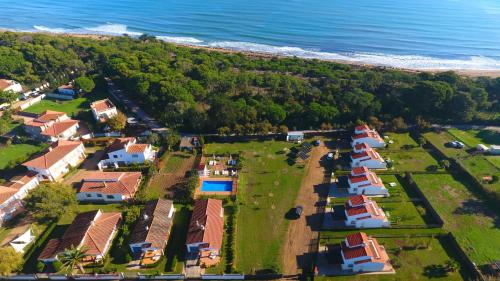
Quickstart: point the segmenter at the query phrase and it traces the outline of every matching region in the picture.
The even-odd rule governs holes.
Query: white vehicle
[[[332,160],[334,156],[335,155],[331,152],[327,154],[327,158],[328,160]]]

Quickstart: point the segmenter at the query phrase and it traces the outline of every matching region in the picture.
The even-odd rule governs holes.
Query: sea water
[[[432,69],[476,69],[493,70],[500,69],[500,1],[496,0],[286,0],[69,0],[0,0],[0,28],[22,31],[45,31],[59,33],[83,33],[138,36],[145,33],[156,36],[165,41],[180,43],[321,59],[334,59],[407,68]]]

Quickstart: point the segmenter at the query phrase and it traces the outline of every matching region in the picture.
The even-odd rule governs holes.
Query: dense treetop
[[[56,83],[63,79],[65,73],[74,70],[84,73],[103,74],[112,78],[130,93],[131,97],[142,103],[144,108],[168,126],[181,130],[201,132],[214,132],[219,131],[242,133],[263,132],[275,130],[281,125],[285,125],[292,129],[326,128],[349,124],[374,116],[385,122],[400,117],[413,124],[417,117],[436,122],[468,122],[490,113],[500,111],[500,79],[480,78],[463,78],[452,72],[447,72],[436,74],[407,72],[375,68],[365,68],[323,61],[294,58],[268,58],[218,52],[178,46],[161,42],[147,36],[137,39],[118,37],[107,40],[99,40],[39,34],[6,33],[0,34],[0,77],[6,77],[31,85],[44,81]]]

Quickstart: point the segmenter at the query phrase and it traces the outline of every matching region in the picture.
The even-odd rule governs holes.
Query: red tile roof
[[[371,130],[371,129],[368,125],[364,124],[365,125],[360,125],[355,127],[356,132],[357,131],[360,131]]]
[[[141,153],[145,151],[148,148],[149,144],[132,144],[127,147],[127,152],[130,153]]]
[[[208,247],[221,250],[224,227],[224,222],[222,202],[221,200],[211,199],[198,199],[195,203],[187,235],[186,244],[201,243],[206,243]]]
[[[345,208],[348,215],[349,216],[354,216],[362,214],[366,214],[369,213],[366,207],[362,205],[363,206],[351,207],[347,204],[346,204]]]
[[[362,244],[367,242],[368,240],[368,236],[363,232],[360,232],[356,233],[350,234],[346,236],[346,240],[351,248]]]
[[[108,147],[107,152],[112,152],[120,150],[125,148],[126,145],[130,142],[134,142],[136,138],[132,137],[127,137],[125,138],[119,138],[115,139],[113,143]]]
[[[381,139],[380,135],[376,132],[372,131],[368,131],[360,134],[356,134],[352,135],[352,138],[355,139],[367,138],[371,138],[379,140],[381,140]]]
[[[83,143],[78,141],[73,141],[59,140],[54,143],[40,155],[35,157],[21,165],[28,167],[32,167],[42,169],[47,169],[62,159],[68,154],[79,147]]]
[[[90,106],[93,109],[98,113],[115,107],[113,103],[108,99],[102,99],[104,100],[99,100],[92,103]]]
[[[350,247],[345,244],[345,242],[342,242],[341,245],[341,249],[343,254],[346,259],[352,259],[367,256],[369,255],[366,250],[367,250],[367,247],[359,246],[354,247]]]
[[[48,122],[57,120],[61,117],[65,116],[66,114],[67,113],[57,111],[47,110],[36,118],[35,120],[39,122]]]
[[[24,174],[24,175],[12,177],[9,181],[4,183],[0,183],[0,204],[3,204],[5,202],[17,193],[22,188],[27,184],[31,182],[35,177],[36,179],[36,173],[29,171]]]
[[[3,90],[14,84],[15,82],[11,80],[1,79],[0,80],[0,90]]]
[[[90,192],[106,194],[121,194],[129,198],[133,198],[138,189],[140,182],[141,176],[142,176],[140,172],[94,172],[83,178],[79,192]]]
[[[351,173],[351,174],[356,175],[360,175],[365,174],[370,171],[369,170],[366,166],[362,166],[360,167],[356,167],[352,168]]]
[[[75,126],[80,122],[76,120],[64,120],[66,121],[55,122],[52,126],[48,127],[40,133],[43,135],[54,137],[56,137]]]
[[[111,243],[110,243],[114,233],[121,219],[121,213],[115,212],[104,213],[98,210],[78,214],[65,232],[62,238],[56,240],[59,241],[50,240],[48,244],[39,257],[39,259],[46,259],[51,258],[69,248],[72,246],[79,247],[86,249],[85,255],[105,255]]]
[[[364,143],[359,143],[355,145],[355,149],[358,150],[367,149],[371,147],[368,144]]]
[[[353,206],[360,205],[365,203],[370,199],[364,195],[354,195],[356,196],[351,196],[349,199],[351,205]]]

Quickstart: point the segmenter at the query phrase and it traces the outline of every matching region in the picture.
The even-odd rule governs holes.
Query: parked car
[[[296,216],[300,218],[303,212],[303,206],[300,205],[295,208],[295,212]]]
[[[327,159],[329,160],[333,160],[334,156],[334,153],[330,152],[327,154]]]

